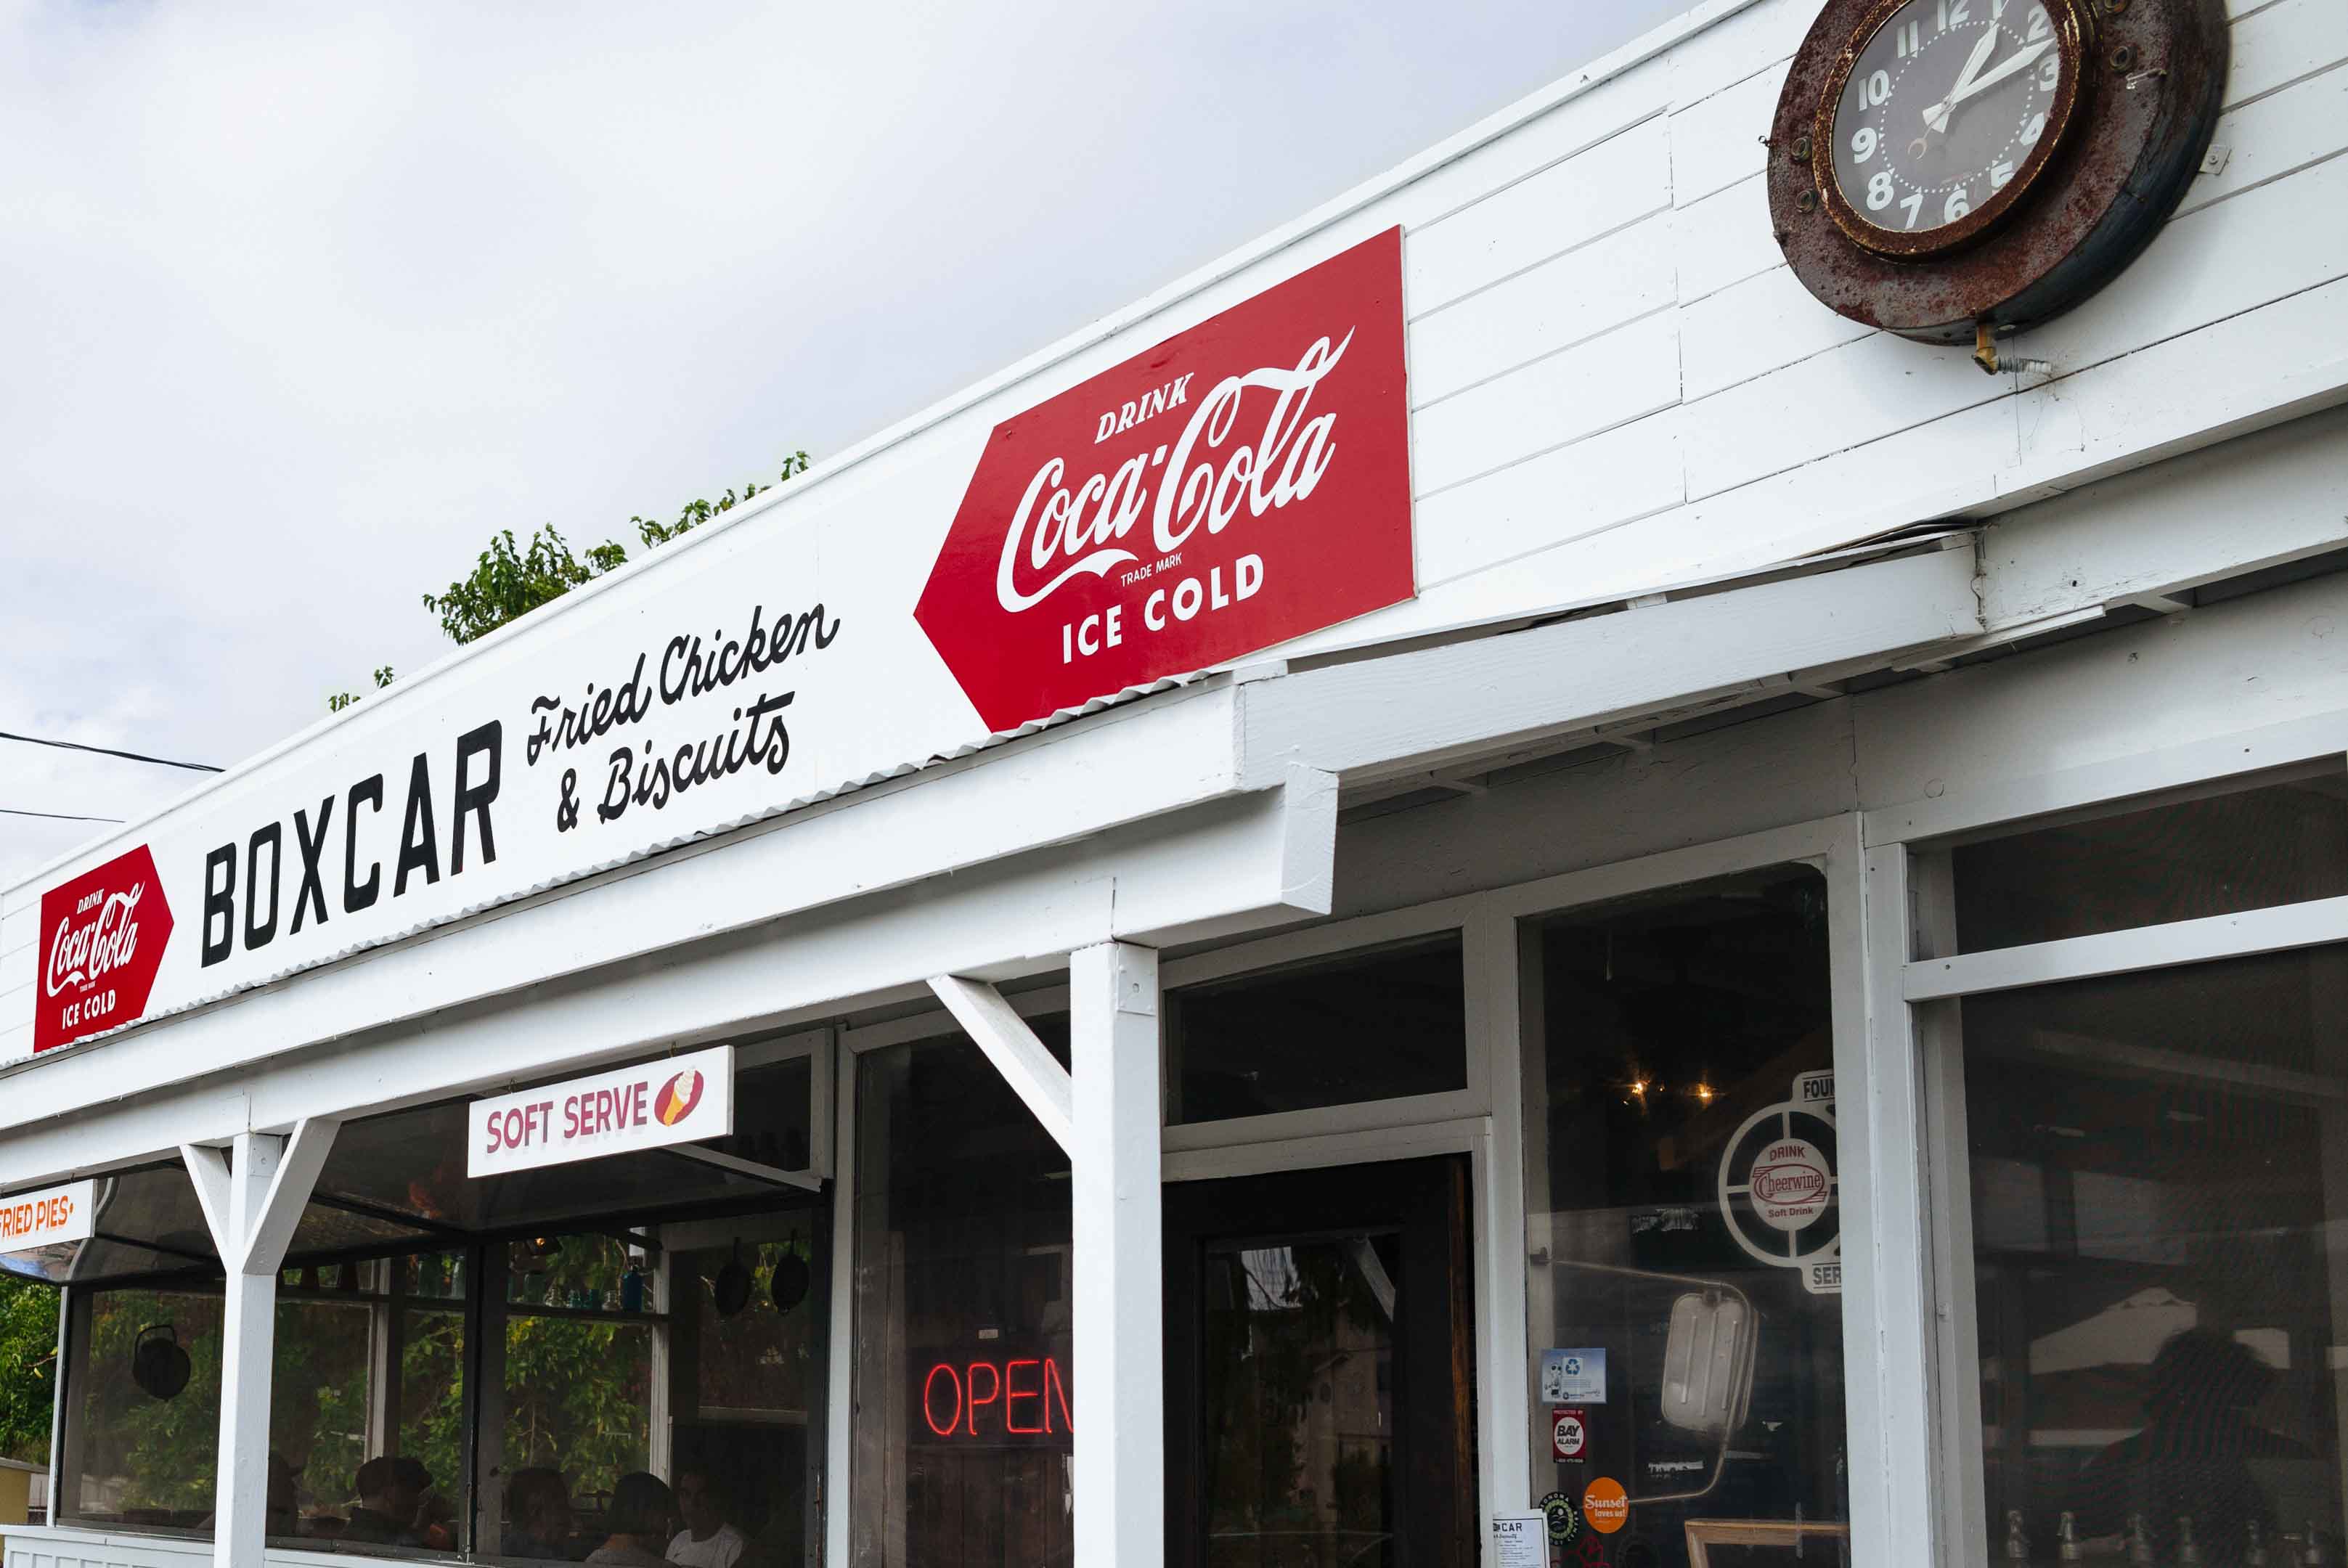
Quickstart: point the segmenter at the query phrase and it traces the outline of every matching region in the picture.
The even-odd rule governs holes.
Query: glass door
[[[1474,1563],[1472,1324],[1468,1298],[1466,1163],[1442,1158],[1169,1187],[1166,1211],[1169,1568],[1441,1568]]]

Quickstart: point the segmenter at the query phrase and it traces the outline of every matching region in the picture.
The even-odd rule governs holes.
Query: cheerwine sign
[[[310,735],[91,849],[51,880],[0,893],[0,1054],[54,1048],[211,1000],[950,755],[1094,702],[1203,671],[1409,598],[1414,591],[1399,231],[1344,251],[1043,401],[948,418],[832,477],[819,470],[632,569],[534,613],[456,660],[375,694]]]
[[[915,614],[983,718],[998,731],[1127,687],[1220,662],[1410,597],[1413,587],[1398,231],[1375,238],[994,427]]]

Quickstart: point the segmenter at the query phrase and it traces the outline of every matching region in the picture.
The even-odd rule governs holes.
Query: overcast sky
[[[418,597],[463,571],[493,529],[553,523],[580,546],[627,534],[624,520],[773,473],[792,448],[824,456],[1156,288],[1668,18],[1684,0],[996,0],[938,5],[856,5],[170,6],[0,3],[0,729],[228,764],[304,725],[378,663],[413,671],[448,650]],[[197,775],[0,742],[0,808],[133,818],[182,792]],[[0,886],[103,829],[0,814]]]

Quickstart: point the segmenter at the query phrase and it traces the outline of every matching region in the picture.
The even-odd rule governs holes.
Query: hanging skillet
[[[777,1259],[770,1283],[770,1294],[773,1305],[778,1313],[788,1314],[806,1298],[810,1282],[808,1264],[794,1251],[785,1251]]]
[[[157,1400],[170,1400],[181,1392],[191,1378],[191,1364],[188,1352],[178,1344],[174,1325],[161,1323],[140,1329],[134,1342],[131,1373],[134,1384]],[[160,1333],[162,1337],[149,1337]]]
[[[740,1263],[738,1238],[734,1245],[733,1255],[712,1281],[714,1305],[721,1319],[730,1317],[739,1313],[748,1302],[752,1287],[751,1273]]]

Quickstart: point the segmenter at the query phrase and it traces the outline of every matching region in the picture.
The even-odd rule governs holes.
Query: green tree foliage
[[[511,528],[494,535],[469,574],[450,583],[442,593],[423,595],[424,608],[438,614],[445,635],[460,645],[469,643],[552,600],[626,563],[627,548],[614,540],[589,548],[582,558],[551,525],[534,531],[526,546],[519,544]],[[730,488],[715,501],[700,497],[684,506],[674,523],[633,516],[630,520],[644,549],[655,548],[685,534],[774,487],[751,482],[738,493]],[[787,459],[776,484],[785,482],[808,468],[808,456],[801,450]]]
[[[57,1290],[41,1283],[0,1272],[0,1457],[37,1464],[46,1462],[49,1443],[58,1300]]]
[[[423,607],[438,616],[443,633],[458,645],[469,644],[541,606],[623,565],[629,558],[627,547],[614,540],[589,548],[582,556],[551,524],[535,530],[525,544],[509,528],[495,533],[468,575],[451,581],[442,592],[422,595]],[[634,515],[629,520],[644,549],[652,549],[685,534],[807,470],[811,460],[804,450],[789,455],[773,484],[747,483],[738,493],[731,487],[716,499],[696,498],[683,507],[673,523]],[[328,696],[329,712],[339,712],[361,699],[346,690]],[[376,689],[389,685],[395,675],[388,665],[373,672]]]

